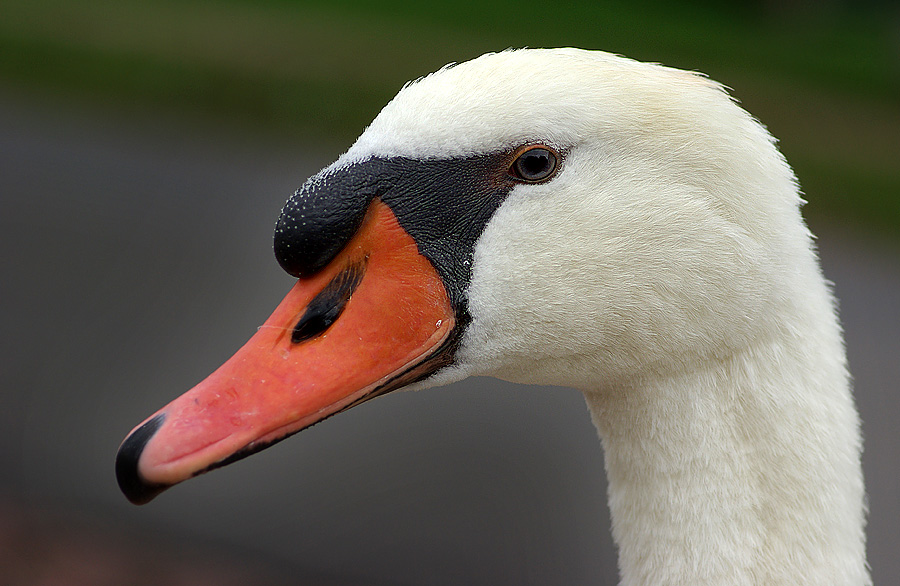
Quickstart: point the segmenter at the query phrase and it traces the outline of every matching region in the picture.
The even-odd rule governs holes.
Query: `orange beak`
[[[133,503],[146,503],[169,486],[254,453],[337,412],[424,377],[448,363],[455,343],[456,316],[441,278],[387,206],[375,198],[358,231],[338,256],[313,276],[299,280],[269,318],[243,348],[204,381],[156,413],[132,431],[120,447],[115,468],[121,489]]]

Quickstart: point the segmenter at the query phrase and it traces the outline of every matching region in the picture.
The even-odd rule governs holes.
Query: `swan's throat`
[[[768,341],[723,360],[713,360],[693,372],[645,377],[637,383],[585,394],[604,446],[614,535],[618,546],[623,585],[744,584],[869,584],[864,558],[863,489],[859,458],[858,424],[842,364],[792,365],[815,357],[816,350],[797,340]]]

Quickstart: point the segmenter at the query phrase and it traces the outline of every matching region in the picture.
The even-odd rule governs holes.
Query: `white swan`
[[[597,52],[562,49],[506,51],[447,68],[405,86],[342,157],[311,180],[287,202],[276,231],[276,256],[299,282],[252,341],[214,375],[137,427],[121,446],[116,468],[122,488],[134,502],[145,502],[169,485],[247,455],[349,406],[398,387],[424,388],[482,374],[522,382],[569,386],[582,390],[605,449],[614,537],[618,545],[622,585],[870,585],[866,564],[860,436],[834,304],[803,221],[795,178],[765,129],[729,99],[720,86],[698,75]]]

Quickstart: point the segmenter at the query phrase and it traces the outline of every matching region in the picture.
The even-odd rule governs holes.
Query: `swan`
[[[870,585],[865,557],[865,512],[860,433],[835,304],[802,216],[797,181],[770,134],[716,83],[701,75],[601,52],[572,49],[522,49],[490,54],[440,70],[404,86],[344,154],[308,181],[287,201],[276,224],[275,255],[297,283],[251,340],[211,376],[137,426],[121,444],[115,465],[120,488],[137,505],[187,478],[238,460],[342,410],[398,388],[423,389],[482,374],[517,382],[573,387],[582,391],[604,450],[612,524],[622,585]]]

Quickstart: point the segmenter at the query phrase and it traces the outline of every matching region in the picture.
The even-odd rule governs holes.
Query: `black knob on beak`
[[[359,229],[368,206],[376,193],[370,184],[367,163],[361,163],[333,172],[327,171],[312,178],[287,201],[276,224],[274,240],[274,251],[277,260],[284,270],[295,277],[310,276],[325,267],[344,247]]]

